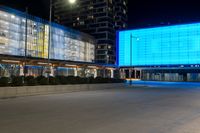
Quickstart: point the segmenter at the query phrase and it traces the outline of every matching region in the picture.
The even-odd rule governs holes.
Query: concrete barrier
[[[31,86],[13,87],[0,87],[0,98],[8,98],[24,96],[42,95],[50,94],[61,93],[65,93],[81,91],[98,90],[117,88],[121,88],[125,87],[125,84],[121,83],[114,83],[110,84],[89,84],[71,85],[55,85],[49,86],[51,85],[45,86]]]

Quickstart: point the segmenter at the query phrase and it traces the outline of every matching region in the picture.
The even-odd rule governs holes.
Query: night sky
[[[187,23],[196,22],[200,22],[200,3],[196,0],[129,0],[128,6],[129,10],[128,14],[129,20],[128,25],[129,23],[129,28],[134,28],[147,27],[165,25],[169,25]],[[48,3],[49,5],[49,0],[0,0],[0,4],[4,5],[24,11],[25,10],[25,6],[28,6],[30,14],[38,16],[43,18],[48,19],[49,8]]]

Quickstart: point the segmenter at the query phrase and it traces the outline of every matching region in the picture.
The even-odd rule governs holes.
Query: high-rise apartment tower
[[[54,0],[54,21],[66,26],[69,26],[84,32],[88,33],[96,38],[97,43],[96,48],[96,54],[95,59],[97,63],[115,64],[116,60],[116,56],[115,58],[116,52],[116,40],[115,42],[116,35],[116,31],[118,30],[125,29],[127,26],[127,0],[77,0],[75,5],[71,5],[66,1],[68,0]]]

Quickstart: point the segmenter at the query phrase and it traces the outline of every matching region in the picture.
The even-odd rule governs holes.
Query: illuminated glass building
[[[79,32],[53,23],[52,26],[52,42],[50,48],[51,49],[50,54],[50,59],[67,60],[76,61],[89,62],[93,62],[94,58],[94,46],[95,42],[94,42],[93,38],[88,35]],[[0,43],[1,45],[0,50],[0,54],[19,56],[24,56],[25,52],[26,24],[26,15],[22,13],[18,12],[18,13],[14,10],[0,10]],[[48,58],[49,32],[49,26],[48,22],[42,19],[38,18],[28,15],[27,22],[27,56],[29,57],[44,58]]]
[[[162,27],[141,29],[122,31],[118,31],[118,55],[117,53],[118,59],[118,64],[121,68],[122,77],[127,78],[129,77],[143,79],[143,80],[180,81],[200,81],[200,23],[195,23],[193,24],[188,24]]]
[[[52,23],[51,42],[50,49],[49,47],[50,27],[49,22],[44,20],[13,9],[8,8],[0,5],[0,76],[23,75],[23,67],[26,62],[27,75],[34,75],[36,76],[45,74],[44,69],[48,63],[48,53],[50,58],[50,63],[52,67],[51,71],[52,75],[58,74],[62,74],[66,76],[71,74],[77,76],[82,74],[77,72],[83,68],[75,66],[78,64],[83,66],[86,65],[93,65],[95,54],[95,44],[96,42],[93,37],[81,32],[59,25],[55,23]],[[90,72],[94,70],[86,70]],[[75,68],[78,71],[74,71]]]

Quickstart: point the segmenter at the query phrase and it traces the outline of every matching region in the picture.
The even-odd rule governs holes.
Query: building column
[[[123,79],[127,78],[126,77],[125,69],[122,69],[122,74],[121,78]]]
[[[54,67],[52,66],[50,66],[50,72],[49,76],[54,76]]]
[[[97,76],[97,69],[94,69],[94,78],[98,77]]]
[[[134,78],[137,79],[137,70],[134,70]]]
[[[113,69],[109,70],[111,71],[111,78],[114,78],[114,70]]]
[[[107,69],[103,68],[103,78],[106,78],[106,70]]]
[[[21,65],[20,66],[19,76],[24,76],[24,67],[25,66]]]
[[[78,75],[78,69],[76,68],[74,68],[74,76],[77,77]]]
[[[123,73],[122,69],[119,69],[119,74],[120,78],[124,77],[122,75],[122,71]]]
[[[129,78],[132,78],[132,68],[130,68],[129,71]]]

